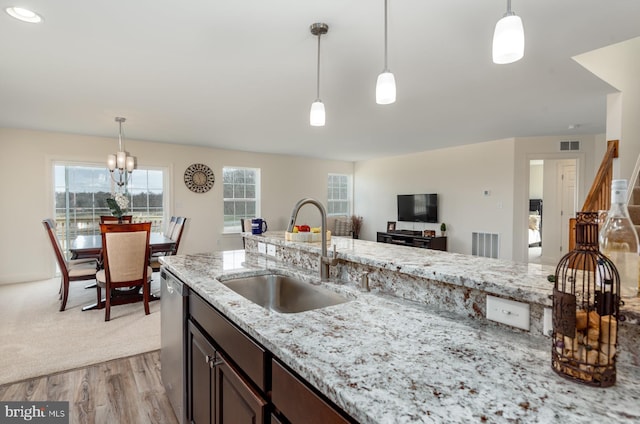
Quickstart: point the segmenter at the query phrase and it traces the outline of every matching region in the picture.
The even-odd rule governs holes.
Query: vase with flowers
[[[118,218],[119,223],[121,223],[123,215],[125,214],[128,208],[129,204],[129,200],[125,194],[121,193],[114,193],[111,198],[107,198],[106,201],[108,206],[111,211],[112,215]]]

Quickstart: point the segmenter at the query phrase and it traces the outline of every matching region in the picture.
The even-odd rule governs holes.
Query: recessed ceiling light
[[[9,14],[9,15],[16,19],[20,20],[24,22],[33,23],[39,23],[43,20],[41,16],[31,10],[19,7],[9,7],[4,10]]]

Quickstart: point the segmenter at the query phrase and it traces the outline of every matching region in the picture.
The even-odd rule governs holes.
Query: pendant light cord
[[[388,21],[387,14],[387,0],[385,0],[385,9],[384,18],[385,22],[384,31],[384,42],[385,46],[384,53],[384,72],[388,72],[388,55],[387,51],[388,39],[387,19]]]
[[[119,124],[119,151],[123,151],[122,142],[122,123],[124,119],[125,118],[116,118],[116,122],[117,120]]]
[[[320,87],[320,42],[321,34],[318,34],[318,38],[317,57],[317,95],[316,100],[320,99],[319,93]]]

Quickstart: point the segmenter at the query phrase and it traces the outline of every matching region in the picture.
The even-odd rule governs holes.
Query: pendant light
[[[115,120],[119,125],[119,145],[117,153],[108,155],[107,162],[107,166],[113,181],[120,187],[121,187],[127,184],[132,172],[135,168],[135,158],[128,155],[124,148],[122,133],[122,123],[126,121],[126,118],[122,117],[116,117]],[[116,170],[118,171],[118,178],[113,177]]]
[[[313,35],[317,37],[318,41],[317,58],[317,91],[316,100],[312,103],[310,113],[310,126],[325,126],[325,108],[323,103],[320,99],[320,41],[321,35],[328,33],[328,25],[324,23],[315,23],[310,26],[310,30]]]
[[[388,32],[387,25],[388,27],[387,11],[388,9],[387,4],[387,0],[384,1],[385,8],[384,15],[384,71],[377,77],[376,92],[376,103],[384,105],[394,103],[396,100],[396,87],[394,75],[389,71],[388,67],[387,52],[388,38],[387,34]]]
[[[521,59],[524,54],[524,33],[522,19],[511,10],[511,0],[507,0],[507,11],[503,17],[496,24],[493,41],[493,62],[497,64],[507,64],[515,62]]]

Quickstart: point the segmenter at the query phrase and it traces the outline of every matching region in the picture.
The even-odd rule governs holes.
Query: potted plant
[[[354,239],[358,239],[362,224],[363,218],[362,216],[353,215],[351,216],[352,232],[352,236]]]
[[[443,222],[440,227],[442,237],[443,235],[443,238],[446,234],[446,232],[447,228],[445,223]]]
[[[129,205],[129,201],[125,194],[119,193],[114,193],[111,198],[106,199],[107,204],[110,209],[113,216],[117,217],[119,222],[122,222],[122,217],[125,213]]]

